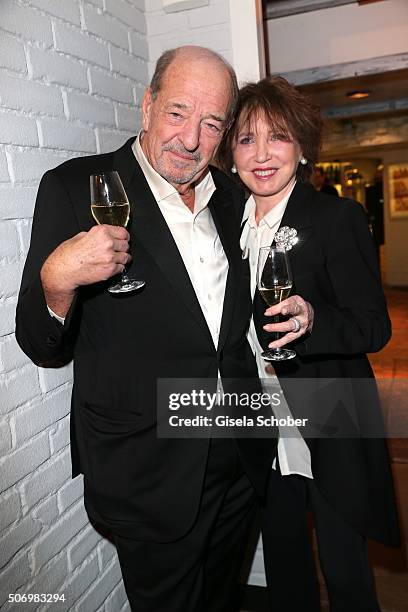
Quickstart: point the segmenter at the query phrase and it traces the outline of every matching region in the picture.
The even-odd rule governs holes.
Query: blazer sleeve
[[[319,299],[312,304],[314,311],[314,323],[312,331],[304,341],[297,344],[296,348],[300,355],[309,356],[320,354],[340,354],[347,355],[378,351],[387,343],[391,336],[391,325],[382,288],[378,261],[372,237],[369,230],[365,213],[361,205],[353,201],[340,201],[337,217],[326,237],[326,268],[329,286],[328,295],[332,296],[328,300]]]
[[[78,299],[76,295],[63,325],[49,314],[40,277],[40,272],[43,264],[49,255],[59,244],[75,235],[80,231],[67,190],[55,171],[49,171],[42,178],[38,191],[34,215],[30,246],[23,273],[16,311],[16,339],[21,348],[37,366],[60,365],[69,361],[72,357],[72,331]]]

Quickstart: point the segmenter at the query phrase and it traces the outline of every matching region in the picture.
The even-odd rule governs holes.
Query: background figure
[[[313,183],[317,191],[331,195],[339,196],[337,189],[331,184],[329,179],[322,167],[317,166],[314,168],[313,179]]]
[[[21,347],[36,364],[51,365],[74,358],[74,379],[71,414],[73,473],[84,473],[85,505],[90,519],[112,533],[116,546],[131,609],[147,612],[225,612],[235,609],[236,581],[255,505],[253,485],[262,496],[275,448],[273,442],[195,439],[158,438],[157,431],[157,387],[159,379],[210,379],[216,388],[218,377],[236,379],[256,377],[256,367],[245,335],[251,311],[247,268],[238,246],[243,203],[242,194],[221,171],[208,167],[235,105],[237,88],[234,72],[220,56],[202,47],[182,47],[162,55],[142,103],[143,132],[112,153],[70,160],[44,175],[38,192],[30,247],[19,295],[16,336]],[[89,184],[90,174],[118,171],[129,198],[132,215],[129,228],[95,224],[91,214]],[[121,272],[127,264],[130,275],[147,283],[141,290],[118,297],[107,292],[111,277]],[[131,236],[132,259],[128,251]]]
[[[377,169],[374,178],[374,184],[366,188],[366,193],[365,204],[374,241],[376,245],[378,257],[380,261],[380,246],[384,244],[384,207],[383,184],[383,167],[381,164]]]
[[[267,502],[262,514],[262,532],[265,566],[272,610],[314,612],[320,610],[318,582],[308,530],[307,514],[312,511],[318,544],[318,551],[332,612],[379,612],[365,539],[373,538],[387,544],[399,545],[399,534],[392,479],[386,443],[372,427],[382,418],[372,371],[365,353],[379,351],[390,338],[391,330],[376,257],[364,210],[358,202],[333,197],[315,190],[308,181],[319,152],[321,124],[319,110],[283,78],[274,77],[243,87],[240,91],[236,116],[219,149],[219,159],[225,170],[232,169],[251,193],[245,208],[241,247],[249,256],[255,310],[248,337],[257,359],[259,376],[265,380],[276,373],[291,413],[298,418],[310,418],[310,439],[303,439],[301,429],[288,435],[280,428],[278,459],[272,466]],[[267,309],[256,287],[255,275],[258,248],[273,244],[278,228],[295,228],[298,240],[287,252],[293,275],[292,296]],[[336,380],[336,386],[316,405],[323,410],[315,418],[316,398],[308,408],[306,380],[313,386],[324,379]],[[261,355],[262,349],[282,347],[288,344],[297,352],[294,359],[266,364]],[[269,317],[282,314],[281,323],[271,323]],[[272,342],[271,332],[280,332],[282,337]],[[350,428],[350,424],[357,424],[357,431]]]

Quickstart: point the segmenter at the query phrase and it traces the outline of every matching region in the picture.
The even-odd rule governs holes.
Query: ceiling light
[[[361,99],[369,97],[371,95],[371,91],[369,90],[354,90],[347,93],[346,92],[346,97],[353,99]]]

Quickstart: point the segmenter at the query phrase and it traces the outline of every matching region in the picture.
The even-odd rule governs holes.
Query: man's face
[[[313,181],[314,185],[317,189],[321,188],[324,182],[324,176],[323,171],[319,168],[315,168],[315,171],[313,177]]]
[[[153,101],[150,89],[146,90],[142,105],[143,128],[145,132],[142,139],[142,148],[149,162],[158,173],[178,190],[182,190],[191,183],[198,181],[205,172],[220,141],[224,127],[229,103],[229,76],[227,70],[220,64],[213,61],[193,60],[189,61],[185,58],[176,58],[167,69],[163,77],[161,88]]]

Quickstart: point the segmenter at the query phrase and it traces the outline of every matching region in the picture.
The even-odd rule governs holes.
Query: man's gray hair
[[[237,105],[239,89],[235,72],[231,65],[219,54],[207,48],[201,47],[196,47],[198,58],[200,54],[204,57],[206,56],[218,61],[224,66],[228,73],[230,78],[230,102],[226,120],[226,126],[228,126],[232,119]],[[151,94],[153,99],[156,99],[157,95],[161,88],[164,75],[166,71],[176,58],[179,53],[181,54],[184,48],[180,47],[166,50],[157,61],[155,69],[150,85]],[[190,47],[192,50],[194,47]]]

